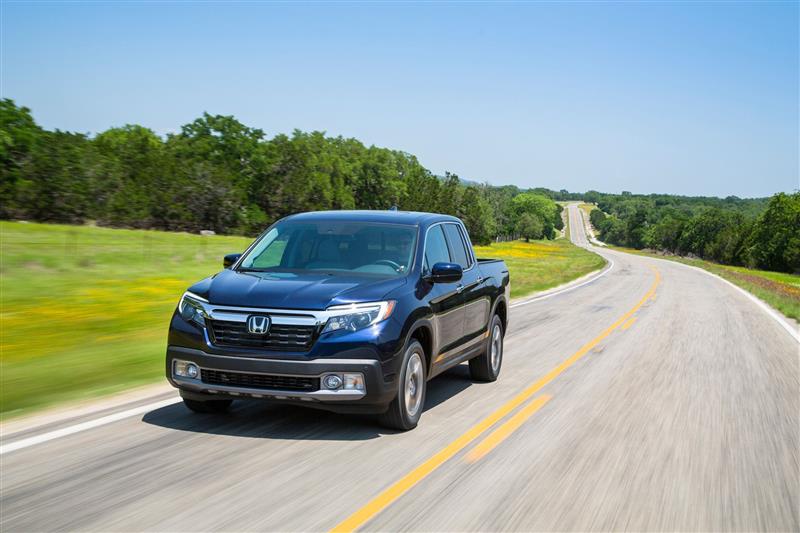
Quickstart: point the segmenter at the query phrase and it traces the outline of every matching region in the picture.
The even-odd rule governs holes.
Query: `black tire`
[[[186,407],[192,411],[198,413],[223,413],[227,411],[232,404],[232,400],[228,399],[222,400],[211,400],[203,401],[184,398],[182,399]]]
[[[380,424],[388,428],[406,431],[416,427],[421,416],[425,404],[427,371],[424,349],[418,341],[412,340],[404,353],[398,385],[397,394],[386,412],[378,416]],[[409,380],[413,381],[413,388],[410,384]]]
[[[469,367],[471,378],[476,381],[491,382],[495,381],[499,375],[502,366],[503,348],[503,342],[504,334],[502,321],[498,315],[494,315],[490,323],[489,334],[485,350],[481,355],[469,360]],[[496,350],[496,360],[493,359],[493,350]]]

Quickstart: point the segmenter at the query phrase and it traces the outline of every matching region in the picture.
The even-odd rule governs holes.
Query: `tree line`
[[[663,251],[685,256],[694,256],[720,263],[794,273],[800,272],[800,191],[792,194],[780,193],[768,199],[712,198],[693,198],[663,195],[633,195],[627,192],[621,195],[587,194],[587,199],[597,203],[598,209],[591,210],[590,217],[593,226],[599,230],[599,238],[607,243],[641,249],[645,248]]]
[[[386,209],[394,205],[403,210],[438,212],[457,216],[464,221],[475,244],[485,244],[496,240],[554,238],[563,225],[559,201],[585,201],[599,205],[590,215],[603,240],[612,244],[692,255],[722,263],[791,272],[800,271],[800,197],[797,193],[758,199],[691,197],[660,194],[645,195],[558,191],[541,188],[523,190],[513,185],[495,186],[461,181],[456,174],[435,175],[407,152],[365,145],[356,139],[327,136],[324,132],[300,132],[268,138],[262,130],[244,125],[233,117],[205,114],[165,138],[140,125],[126,125],[94,135],[45,129],[35,123],[30,110],[4,98],[0,103],[0,218],[67,223],[93,222],[104,226],[186,231],[212,230],[218,233],[255,235],[279,218],[296,212],[332,209]]]
[[[163,138],[139,124],[115,128],[93,135],[45,129],[36,124],[29,109],[6,99],[0,101],[0,218],[66,223],[83,223],[90,220],[98,225],[194,232],[207,229],[220,233],[254,235],[282,216],[304,211],[335,209],[387,209],[394,205],[403,210],[439,212],[457,216],[464,221],[474,242],[485,244],[497,239],[518,238],[552,238],[563,225],[559,207],[549,195],[507,187],[463,183],[454,173],[437,176],[421,165],[415,156],[401,151],[364,145],[356,139],[326,136],[323,132],[295,132],[267,138],[263,130],[246,126],[233,117],[206,114]]]

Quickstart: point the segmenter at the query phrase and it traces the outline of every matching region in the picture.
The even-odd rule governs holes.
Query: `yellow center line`
[[[515,414],[486,437],[469,452],[466,457],[466,461],[471,463],[479,460],[505,440],[548,401],[553,397],[549,395],[542,395],[521,409]]]
[[[464,448],[521,404],[526,401],[570,367],[632,316],[647,300],[653,296],[661,280],[661,276],[658,270],[651,266],[655,279],[649,290],[637,304],[594,339],[585,344],[574,354],[474,426],[427,460],[383,491],[335,527],[330,531],[354,531],[378,514],[411,488]]]
[[[622,325],[622,330],[626,330],[632,326],[638,318],[634,316],[627,321]]]

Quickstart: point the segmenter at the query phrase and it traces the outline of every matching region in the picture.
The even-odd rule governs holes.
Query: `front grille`
[[[259,389],[312,392],[319,390],[319,377],[305,377],[259,374],[254,374],[222,371],[218,370],[202,369],[201,374],[202,382],[207,384]]]
[[[268,333],[264,335],[252,334],[247,331],[246,323],[220,320],[209,320],[210,324],[209,330],[214,344],[221,346],[244,347],[276,351],[292,351],[305,352],[311,349],[314,341],[316,327],[310,325],[306,326],[300,325],[283,325],[271,324]]]

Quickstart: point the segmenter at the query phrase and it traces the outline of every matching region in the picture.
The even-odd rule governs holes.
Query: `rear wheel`
[[[418,423],[424,407],[426,388],[426,376],[424,351],[419,341],[413,340],[405,351],[397,394],[395,398],[390,404],[388,410],[379,416],[380,423],[386,427],[394,429],[405,430],[413,429]]]
[[[232,400],[228,399],[224,400],[211,400],[203,401],[184,398],[183,399],[185,406],[194,412],[199,413],[223,413],[227,411],[232,403]]]
[[[487,342],[487,346],[483,354],[477,356],[469,361],[470,374],[473,380],[491,382],[496,380],[499,375],[502,363],[503,351],[503,337],[504,335],[502,321],[498,315],[494,315],[490,324],[489,335]]]

